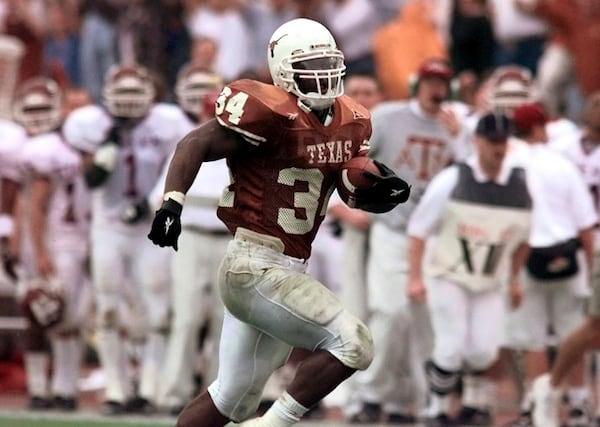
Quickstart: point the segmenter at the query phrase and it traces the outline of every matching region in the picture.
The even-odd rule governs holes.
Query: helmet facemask
[[[343,95],[343,85],[342,78],[345,74],[344,54],[339,50],[333,37],[326,27],[315,21],[303,18],[298,18],[283,24],[273,33],[268,47],[267,58],[270,72],[274,85],[296,96],[300,107],[307,111],[313,110],[325,110],[335,103],[335,98]]]
[[[51,132],[59,128],[62,122],[62,93],[57,84],[53,80],[41,78],[34,78],[24,83],[16,93],[13,114],[15,121],[22,125],[30,136]]]
[[[108,79],[103,92],[105,106],[111,115],[121,118],[140,118],[145,116],[154,101],[155,91],[154,86],[152,82],[145,72],[132,67],[118,70],[111,76]]]
[[[196,117],[211,112],[206,109],[206,103],[216,100],[223,86],[223,82],[218,74],[202,69],[195,69],[191,68],[185,69],[180,74],[176,83],[175,92],[178,103],[184,111]]]
[[[343,77],[346,69],[342,52],[336,49],[332,50],[303,53],[285,58],[282,62],[282,80],[290,85],[290,92],[296,95],[306,106],[316,110],[322,110],[331,106],[337,97],[343,95]]]

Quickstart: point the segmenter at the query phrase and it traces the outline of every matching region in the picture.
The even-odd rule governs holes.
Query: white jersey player
[[[155,89],[144,67],[116,65],[108,73],[103,91],[105,108],[94,105],[83,107],[72,112],[64,123],[64,134],[69,144],[87,154],[84,172],[86,182],[92,191],[91,266],[97,307],[98,351],[107,382],[104,413],[117,414],[126,410],[147,412],[155,409],[166,342],[169,312],[170,255],[153,246],[146,238],[149,225],[147,195],[154,188],[163,166],[179,140],[189,129],[189,122],[178,106],[154,103]],[[137,310],[145,316],[145,346],[140,366],[139,389],[134,391],[132,373],[127,370],[123,333],[128,329],[120,307],[128,297]]]
[[[81,159],[79,154],[65,143],[58,129],[62,123],[63,94],[55,81],[39,77],[24,82],[18,90],[13,110],[15,118],[26,129],[29,139],[20,151],[19,168],[22,172],[25,189],[20,220],[23,238],[21,261],[23,266],[19,283],[22,304],[27,314],[31,314],[25,359],[31,408],[40,409],[51,406],[58,409],[73,410],[77,407],[78,375],[82,350],[81,329],[87,308],[81,304],[85,289],[85,268],[88,246],[89,196],[79,172]],[[47,384],[49,356],[44,347],[44,334],[50,339],[53,366],[51,385]]]
[[[469,131],[461,125],[458,116],[445,102],[449,95],[452,70],[444,60],[433,59],[424,62],[418,71],[418,81],[414,89],[414,96],[410,101],[381,103],[372,112],[373,129],[370,156],[387,164],[412,184],[411,196],[406,203],[387,213],[374,217],[369,236],[369,259],[367,268],[368,300],[370,315],[369,324],[377,350],[370,368],[356,375],[356,393],[363,404],[362,410],[351,417],[351,423],[376,423],[382,411],[386,412],[389,422],[412,422],[416,414],[410,412],[424,409],[426,394],[426,384],[423,367],[430,350],[428,344],[431,332],[428,327],[428,313],[421,307],[411,306],[405,296],[404,288],[407,280],[406,247],[407,240],[406,229],[410,214],[418,202],[431,178],[452,160],[462,158],[470,149]],[[388,374],[392,366],[403,373],[397,375]],[[409,341],[411,351],[403,351]],[[424,333],[416,333],[421,327]]]
[[[11,121],[0,119],[0,198],[0,249],[3,263],[2,276],[0,280],[7,281],[11,281],[15,278],[7,277],[6,274],[14,274],[12,263],[15,254],[10,255],[9,240],[13,234],[14,228],[14,223],[13,212],[17,196],[18,186],[21,179],[21,174],[18,165],[19,154],[26,141],[27,137],[24,128]],[[6,272],[6,268],[11,271]]]
[[[221,195],[230,182],[229,171],[223,159],[203,164],[187,195],[186,211],[182,213],[182,231],[179,242],[181,250],[173,254],[171,268],[172,278],[171,305],[172,319],[159,402],[176,416],[195,394],[194,374],[199,373],[204,387],[216,379],[219,348],[219,336],[223,320],[223,307],[217,286],[217,270],[228,243],[232,236],[216,214],[217,205]],[[216,100],[223,86],[222,77],[197,64],[189,63],[179,72],[175,90],[178,103],[189,117],[189,130],[213,117]],[[160,206],[167,169],[166,166],[150,197],[150,205]],[[199,330],[206,326],[207,332],[198,355]]]
[[[481,117],[476,128],[476,154],[465,161],[447,168],[438,174],[432,181],[411,217],[408,227],[409,280],[408,294],[414,303],[428,302],[435,337],[433,351],[427,366],[427,377],[431,393],[428,426],[466,425],[491,425],[492,396],[487,391],[489,383],[483,374],[495,362],[502,339],[503,292],[502,288],[506,273],[510,272],[511,289],[519,289],[518,275],[525,258],[530,219],[531,201],[523,169],[505,160],[508,149],[509,120],[505,115],[489,113]],[[465,370],[461,410],[457,420],[451,417],[449,396],[456,391],[463,369]]]

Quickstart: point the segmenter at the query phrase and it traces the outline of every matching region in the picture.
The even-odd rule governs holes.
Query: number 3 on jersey
[[[229,113],[229,117],[228,118],[229,122],[235,125],[239,124],[242,115],[244,111],[244,106],[248,98],[247,93],[239,92],[232,96],[231,97],[232,92],[230,88],[226,86],[222,91],[216,101],[216,107],[215,111],[216,115],[221,115],[225,111]]]

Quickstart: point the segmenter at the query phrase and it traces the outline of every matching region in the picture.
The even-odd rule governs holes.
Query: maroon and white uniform
[[[90,309],[86,262],[88,251],[90,204],[89,194],[80,172],[81,155],[66,144],[58,131],[32,136],[22,150],[20,165],[25,175],[28,188],[33,180],[42,179],[49,182],[49,198],[42,208],[46,215],[46,221],[43,230],[43,249],[34,247],[40,224],[34,227],[30,223],[27,213],[34,208],[33,202],[44,203],[38,199],[31,199],[27,189],[25,198],[26,206],[23,210],[26,214],[22,217],[24,242],[21,257],[23,266],[21,287],[47,286],[60,293],[65,303],[63,320],[51,330],[49,335],[52,352],[52,380],[50,390],[53,396],[76,397],[78,393],[78,378],[82,352],[82,342],[80,334]],[[44,385],[46,370],[40,371],[44,377],[38,376],[35,368],[36,360],[42,360],[43,354],[26,352],[25,360],[28,371],[28,390],[31,396],[45,396],[47,392]],[[54,280],[48,283],[41,279],[36,264],[36,258],[41,257],[40,250],[47,253],[54,267]]]
[[[305,273],[313,238],[325,215],[329,198],[334,188],[336,176],[343,162],[366,151],[371,131],[368,111],[348,97],[338,97],[333,106],[331,120],[324,125],[314,115],[299,108],[296,97],[277,87],[243,79],[226,86],[217,102],[216,112],[219,123],[239,134],[253,148],[243,156],[227,158],[233,180],[221,197],[218,215],[236,237],[230,243],[219,273],[219,284],[226,311],[222,333],[229,338],[221,341],[221,356],[218,377],[208,390],[219,411],[235,421],[243,420],[252,414],[258,405],[264,384],[273,371],[284,364],[292,347],[329,351],[346,365],[358,369],[367,368],[372,356],[371,338],[366,326],[345,310],[335,295],[322,284]]]
[[[160,176],[161,170],[178,142],[189,130],[188,120],[180,108],[174,105],[160,103],[151,106],[144,116],[124,124],[118,122],[107,110],[96,105],[84,106],[72,112],[65,121],[63,131],[67,142],[78,150],[89,153],[96,152],[107,139],[111,128],[116,127],[120,140],[114,168],[104,184],[92,189],[91,258],[92,279],[97,309],[99,353],[107,381],[105,392],[106,400],[122,404],[134,395],[133,374],[127,370],[125,352],[125,339],[119,330],[124,329],[133,334],[137,322],[145,338],[145,350],[142,357],[138,395],[153,403],[157,400],[166,340],[165,331],[169,321],[170,254],[151,244],[146,237],[150,219],[145,217],[133,224],[123,221],[124,212],[134,203],[141,201],[150,193]]]
[[[7,180],[18,182],[21,178],[19,166],[19,154],[27,139],[25,130],[20,126],[8,120],[0,119],[0,178],[2,181]],[[0,237],[8,237],[12,232],[13,226],[12,218],[8,215],[0,215]]]

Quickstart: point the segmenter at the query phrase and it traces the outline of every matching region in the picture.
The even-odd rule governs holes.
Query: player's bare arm
[[[419,303],[424,302],[426,298],[426,288],[425,288],[422,276],[422,265],[425,249],[425,240],[417,237],[411,236],[408,243],[409,278],[406,292],[411,301]]]
[[[191,186],[203,162],[216,160],[241,154],[245,150],[244,145],[237,134],[220,125],[215,118],[202,125],[185,136],[179,143],[169,166],[166,180],[162,207],[157,211],[148,238],[161,247],[170,246],[177,250],[178,246],[177,242],[181,229],[180,217],[185,198],[185,194]]]
[[[531,249],[529,245],[524,242],[515,249],[512,255],[509,288],[509,294],[511,306],[514,310],[519,307],[523,298],[523,293],[519,278],[520,271],[524,268],[527,259]]]
[[[186,193],[193,182],[202,163],[206,161],[212,161],[238,154],[242,151],[245,144],[241,142],[238,135],[219,124],[216,119],[212,119],[187,134],[179,143],[169,166],[164,193],[175,191]]]

